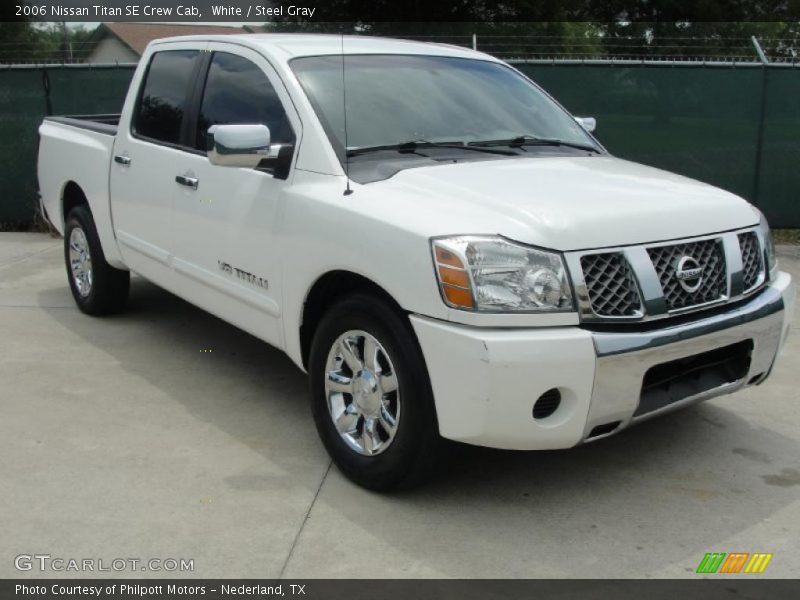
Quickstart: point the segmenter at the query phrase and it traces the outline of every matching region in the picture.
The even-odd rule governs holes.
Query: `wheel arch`
[[[77,206],[86,205],[92,211],[86,194],[79,184],[73,180],[69,180],[62,186],[61,197],[62,227],[65,223],[70,211]]]
[[[87,192],[87,188],[74,179],[69,179],[62,185],[60,194],[61,226],[61,234],[65,231],[67,218],[71,210],[78,206],[86,206],[94,221],[105,257],[109,264],[116,269],[127,270],[127,266],[123,262],[118,250],[111,220],[110,214],[103,203],[94,196]]]
[[[301,356],[303,369],[307,369],[311,345],[314,334],[325,312],[338,301],[348,295],[358,292],[371,294],[383,300],[396,312],[404,316],[408,314],[390,293],[377,283],[365,276],[348,270],[337,269],[329,271],[318,277],[310,287],[303,303],[299,332]]]

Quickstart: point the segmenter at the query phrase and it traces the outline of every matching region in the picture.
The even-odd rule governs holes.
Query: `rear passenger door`
[[[216,124],[265,124],[270,128],[272,144],[295,144],[300,124],[283,84],[267,60],[253,50],[221,43],[210,43],[197,85],[193,134],[195,154],[184,156],[179,169],[172,175],[183,175],[191,181],[191,185],[180,186],[174,205],[173,226],[175,245],[174,269],[185,277],[187,285],[202,286],[201,305],[277,346],[282,345],[279,323],[280,310],[279,247],[274,228],[283,193],[291,179],[292,171],[282,178],[267,170],[217,166],[211,164],[206,157],[206,135],[209,127]]]
[[[171,254],[173,250],[171,219],[176,191],[175,172],[180,169],[187,151],[186,132],[189,125],[187,109],[203,55],[195,42],[194,47],[180,44],[170,45],[153,53],[150,57],[136,96],[127,100],[134,104],[125,110],[131,117],[127,126],[123,123],[116,136],[110,174],[112,208],[115,231],[123,257],[130,268],[168,287]]]

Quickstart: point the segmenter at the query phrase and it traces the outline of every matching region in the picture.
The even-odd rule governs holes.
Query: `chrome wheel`
[[[338,432],[347,445],[358,454],[372,456],[382,453],[390,446],[396,434],[400,416],[400,393],[397,377],[391,360],[386,350],[374,336],[362,330],[350,330],[339,336],[333,344],[328,354],[325,372],[325,389],[329,414]]]
[[[93,278],[91,256],[88,241],[83,230],[77,227],[70,232],[69,243],[69,253],[70,271],[76,288],[81,297],[87,297],[91,291]]]

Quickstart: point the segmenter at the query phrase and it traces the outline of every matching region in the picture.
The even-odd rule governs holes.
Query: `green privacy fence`
[[[46,114],[74,114],[113,113],[120,112],[134,66],[92,67],[70,65],[50,67],[0,67],[0,191],[0,225],[5,226],[29,223],[34,219],[37,199],[36,160],[37,128]]]
[[[514,64],[549,91],[574,114],[598,118],[597,138],[615,155],[679,173],[725,188],[759,205],[774,227],[800,227],[800,68],[746,64],[671,63],[667,64],[574,63],[554,61],[550,62],[521,62]],[[71,65],[64,67],[0,68],[0,182],[3,192],[0,204],[0,223],[25,222],[33,219],[37,187],[35,172],[36,128],[49,107],[52,114],[114,113],[120,110],[133,70],[132,66],[97,67]]]
[[[755,196],[756,202],[775,226],[800,227],[800,69],[767,69],[766,74],[766,87],[763,134],[763,142],[759,156],[760,167]]]
[[[515,65],[554,95],[572,114],[597,117],[596,137],[615,155],[682,174],[724,188],[753,202],[766,214],[773,227],[800,227],[800,68],[754,64],[717,64],[689,63],[645,64],[538,62]]]

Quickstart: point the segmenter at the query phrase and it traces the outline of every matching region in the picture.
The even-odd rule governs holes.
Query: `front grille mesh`
[[[743,280],[745,293],[756,288],[762,281],[762,275],[764,271],[763,260],[758,238],[755,232],[746,232],[738,235],[739,244],[741,252],[743,268]]]
[[[726,266],[721,243],[714,239],[667,246],[652,247],[647,249],[660,281],[668,310],[678,310],[719,300],[725,295],[727,288]],[[676,276],[677,265],[683,256],[692,256],[703,269],[701,286],[694,292],[689,292],[684,289]]]
[[[749,294],[761,289],[767,281],[764,251],[757,231],[751,230],[728,236],[656,246],[609,250],[580,256],[578,267],[582,270],[588,304],[583,310],[587,310],[600,320],[607,318],[628,318],[633,320],[664,315],[664,307],[669,314],[679,311],[699,310],[728,299],[728,266],[726,262],[726,252],[736,252],[736,242],[741,255],[743,292]],[[660,284],[664,302],[662,309],[654,302],[654,315],[646,315],[640,289],[640,281],[645,289],[657,290],[656,285]],[[636,272],[628,260],[629,255],[638,258],[644,250],[653,264],[653,271]],[[686,279],[687,273],[682,273],[683,282],[677,275],[679,263],[687,270],[700,266],[700,278]],[[738,299],[742,292],[736,285],[733,291]],[[654,270],[659,284],[649,280]],[[728,243],[734,244],[734,248],[725,248]],[[693,291],[689,290],[699,283],[699,287]],[[697,262],[683,260],[688,257]]]
[[[585,255],[581,258],[581,264],[590,302],[594,313],[599,316],[616,317],[634,316],[641,311],[641,301],[632,271],[627,261],[622,253],[606,253]]]

